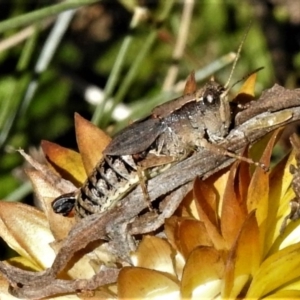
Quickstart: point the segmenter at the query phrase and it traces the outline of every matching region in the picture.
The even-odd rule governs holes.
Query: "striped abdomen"
[[[107,155],[100,161],[81,188],[79,190],[75,198],[75,209],[78,216],[83,217],[90,214],[106,211],[138,184],[139,180],[137,173],[137,167],[131,155],[117,156],[109,156]]]

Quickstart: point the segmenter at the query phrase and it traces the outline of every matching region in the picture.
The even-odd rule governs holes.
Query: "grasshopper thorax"
[[[197,91],[197,101],[201,107],[203,118],[201,118],[201,122],[205,123],[205,130],[208,137],[210,141],[215,142],[224,138],[228,133],[229,128],[231,121],[231,115],[230,106],[229,102],[227,98],[227,91],[223,86],[211,79],[210,81],[205,84],[203,88]]]

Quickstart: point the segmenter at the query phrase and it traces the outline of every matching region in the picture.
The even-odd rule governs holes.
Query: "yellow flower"
[[[155,296],[172,299],[255,298],[295,298],[300,296],[300,230],[295,223],[289,224],[282,236],[279,232],[284,217],[288,214],[289,202],[293,197],[291,186],[292,176],[289,171],[289,165],[294,163],[294,152],[267,173],[260,168],[256,168],[251,177],[248,165],[243,162],[237,162],[229,170],[220,172],[204,181],[196,179],[193,190],[182,203],[176,214],[165,222],[165,237],[145,236],[136,251],[131,257],[134,267],[124,268],[119,275],[118,288],[120,298],[143,298]],[[268,163],[278,132],[270,138],[261,161]]]
[[[295,298],[300,296],[300,233],[299,222],[290,223],[281,236],[280,229],[285,216],[289,215],[289,202],[295,197],[291,187],[292,177],[289,171],[289,166],[295,163],[295,151],[272,168],[271,172],[266,172],[260,167],[254,169],[244,162],[236,162],[227,170],[223,170],[204,181],[195,179],[193,191],[184,199],[175,215],[165,221],[164,236],[144,236],[136,252],[131,255],[133,267],[128,267],[121,270],[118,281],[118,294],[120,298],[144,298],[151,297],[175,299],[237,299],[246,298],[252,299]],[[261,162],[269,166],[271,154],[280,131],[276,131],[272,136],[266,137],[251,149],[252,157],[258,157],[263,151]],[[249,81],[243,92],[249,90]]]
[[[300,296],[300,233],[296,222],[289,223],[284,233],[280,235],[280,227],[285,217],[289,212],[289,202],[295,197],[291,185],[293,177],[289,170],[289,166],[295,163],[295,153],[293,152],[268,172],[259,167],[255,169],[244,162],[238,161],[228,169],[223,170],[205,180],[195,179],[193,189],[184,199],[174,215],[165,221],[164,230],[157,235],[145,235],[135,252],[131,254],[132,266],[122,268],[115,286],[104,287],[97,290],[94,299],[116,297],[122,299],[143,298],[169,299],[250,298],[295,298]],[[77,116],[75,117],[76,136],[80,154],[48,142],[43,142],[42,147],[49,163],[48,167],[41,165],[22,153],[34,168],[26,171],[33,184],[35,193],[42,211],[20,203],[10,203],[0,202],[0,236],[20,255],[6,262],[25,270],[42,271],[51,266],[60,247],[60,243],[68,234],[75,221],[72,217],[66,218],[56,214],[52,210],[51,203],[55,197],[72,191],[82,183],[101,157],[102,151],[109,142],[109,138],[88,122]],[[111,258],[105,249],[84,249],[73,260],[70,265],[59,277],[70,280],[91,278],[98,271],[101,264]],[[261,162],[268,166],[274,145],[280,133],[278,131],[264,139],[251,148],[251,157],[257,157],[262,153]],[[16,299],[7,292],[8,282],[0,276],[0,299]],[[68,299],[80,299],[81,295],[73,293]],[[248,91],[253,81],[253,77],[243,91]]]

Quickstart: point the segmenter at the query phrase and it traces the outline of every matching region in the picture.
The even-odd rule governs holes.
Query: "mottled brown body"
[[[159,157],[170,157],[172,162],[176,162],[184,159],[194,151],[203,146],[204,141],[214,143],[224,138],[228,133],[231,118],[229,102],[225,98],[225,88],[213,81],[209,81],[203,88],[190,95],[170,101],[154,109],[151,116],[132,124],[119,133],[111,142],[103,153],[104,157],[97,165],[94,170],[72,200],[74,204],[77,215],[81,217],[91,214],[105,211],[114,205],[136,186],[140,183],[137,170],[140,163],[144,164],[149,154]],[[58,213],[67,214],[71,206],[69,201],[68,210],[64,204],[67,198],[62,195],[53,202],[53,210]],[[151,178],[164,171],[169,165],[153,165],[145,170],[145,178]]]

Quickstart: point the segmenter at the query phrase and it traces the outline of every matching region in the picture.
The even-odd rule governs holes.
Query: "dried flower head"
[[[295,196],[291,184],[293,177],[288,168],[291,164],[295,165],[295,151],[286,157],[268,172],[259,167],[255,168],[242,161],[235,162],[231,167],[218,172],[204,181],[195,178],[192,190],[183,200],[173,216],[165,220],[165,224],[161,230],[152,234],[143,236],[136,250],[130,254],[131,264],[119,264],[106,243],[93,243],[76,254],[59,275],[59,281],[51,275],[51,267],[57,258],[56,253],[68,245],[63,244],[73,233],[75,218],[67,218],[54,214],[51,207],[53,199],[63,193],[70,192],[80,186],[101,156],[102,151],[109,142],[109,138],[101,131],[77,115],[75,119],[77,141],[80,154],[48,142],[43,142],[42,147],[49,165],[42,165],[21,152],[34,168],[26,172],[32,182],[36,196],[43,211],[20,203],[12,203],[0,202],[0,235],[19,256],[0,264],[0,269],[6,278],[0,277],[0,297],[6,299],[16,299],[7,292],[9,283],[14,287],[15,283],[24,280],[29,283],[34,274],[20,270],[41,271],[49,269],[41,274],[55,282],[57,290],[63,286],[70,299],[86,298],[86,293],[75,294],[83,284],[90,280],[93,292],[92,299],[117,297],[122,299],[143,298],[175,299],[224,298],[292,298],[299,297],[300,271],[300,233],[296,222],[289,224],[282,235],[280,229],[283,219],[288,215],[289,203]],[[252,147],[250,157],[255,159],[261,155],[261,162],[269,166],[273,148],[280,134],[280,129]],[[121,268],[116,284],[101,285],[95,276],[110,264]],[[251,97],[253,76],[241,91]],[[46,290],[48,282],[41,279],[39,289]],[[59,294],[54,288],[51,292],[54,297]],[[6,274],[15,274],[14,278]]]

